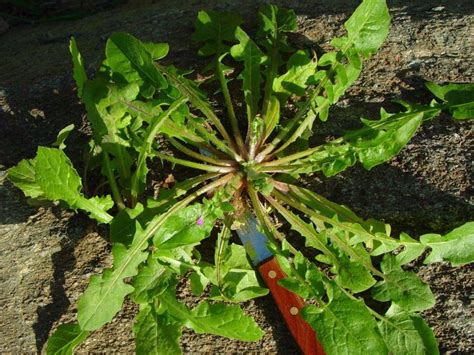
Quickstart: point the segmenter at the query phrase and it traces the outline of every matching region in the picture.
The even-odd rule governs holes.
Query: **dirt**
[[[41,352],[48,335],[59,323],[74,319],[77,300],[87,285],[89,277],[111,263],[105,229],[99,229],[85,217],[53,208],[29,207],[23,195],[5,180],[5,170],[22,159],[34,156],[37,145],[53,143],[58,130],[72,122],[79,128],[69,140],[69,147],[79,146],[86,141],[86,130],[82,123],[84,112],[75,95],[67,46],[69,36],[75,35],[89,72],[93,73],[102,57],[106,38],[115,31],[127,31],[144,40],[171,43],[170,61],[182,66],[200,67],[204,61],[196,59],[194,46],[189,41],[196,12],[201,8],[236,10],[248,18],[253,17],[260,1],[241,0],[237,2],[199,1],[132,1],[125,5],[77,20],[10,27],[0,38],[0,283],[1,290],[0,303],[0,353],[24,353]],[[423,126],[405,149],[387,164],[368,171],[355,167],[331,179],[316,175],[305,181],[309,186],[335,201],[347,205],[364,217],[374,217],[391,223],[396,231],[404,230],[414,236],[429,232],[444,232],[474,217],[472,153],[474,144],[473,125],[469,122],[457,122],[444,115]],[[393,19],[390,35],[382,50],[367,63],[361,78],[333,111],[331,123],[315,125],[316,142],[356,126],[359,116],[376,118],[381,104],[392,110],[397,108],[390,100],[400,96],[407,100],[427,102],[428,96],[423,88],[423,81],[449,82],[469,82],[473,76],[472,42],[474,27],[472,1],[424,1],[390,1],[390,8]],[[432,288],[437,300],[436,306],[423,314],[436,333],[442,353],[474,354],[473,319],[473,266],[452,268],[444,264],[425,266],[419,263],[412,266]],[[260,342],[248,343],[185,332],[182,343],[185,353],[243,352],[292,354],[298,352],[270,297],[245,303],[245,311],[254,317],[267,334]],[[295,46],[306,48],[313,46],[325,47],[331,37],[341,33],[343,22],[355,7],[354,2],[338,0],[312,1],[274,1],[279,5],[295,8],[301,30],[291,38]],[[131,327],[136,309],[128,303],[113,322],[93,334],[80,348],[80,352],[110,352],[131,353],[134,349]],[[81,149],[71,147],[67,152],[80,167]],[[190,301],[189,292],[184,288],[181,297]]]

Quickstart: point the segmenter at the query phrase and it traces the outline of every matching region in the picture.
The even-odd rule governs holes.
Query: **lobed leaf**
[[[391,354],[396,355],[410,354],[417,355],[431,354],[435,355],[440,353],[433,332],[422,318],[418,315],[400,311],[396,313],[388,313],[378,324],[380,331]]]
[[[121,308],[125,297],[134,291],[134,287],[124,282],[124,278],[133,277],[138,273],[138,266],[145,261],[148,255],[147,248],[148,233],[142,229],[137,221],[136,228],[136,233],[132,242],[129,248],[119,243],[113,245],[112,252],[114,259],[114,264],[112,269],[105,270],[102,275],[95,275],[91,277],[88,287],[79,300],[77,318],[82,330],[94,330],[99,328],[112,320],[115,315]]]
[[[112,35],[107,42],[106,47],[106,51],[107,63],[113,72],[120,74],[127,82],[139,82],[141,85],[145,80],[158,89],[163,89],[167,88],[168,84],[164,77],[157,69],[154,64],[152,55],[143,43],[130,34],[118,32]],[[157,51],[157,47],[151,48],[154,54],[162,57],[167,54],[167,48],[164,44]]]
[[[235,35],[236,28],[242,23],[242,19],[237,15],[233,13],[223,12],[209,11],[199,10],[195,26],[195,32],[192,37],[194,41],[200,42],[204,42],[204,45],[199,49],[198,54],[202,56],[207,56],[216,55],[220,57],[223,53],[226,53],[229,49],[228,43],[236,42]]]
[[[462,265],[474,261],[474,222],[469,222],[457,228],[456,228],[444,236],[437,234],[427,234],[420,237],[421,244],[431,248],[431,253],[425,258],[424,262],[425,264],[442,261],[449,261],[454,266]]]
[[[474,118],[474,84],[455,84],[453,83],[442,86],[431,82],[427,82],[426,86],[437,98],[445,102],[448,109],[454,118],[459,120],[472,119]]]
[[[245,316],[241,308],[235,305],[228,305],[221,303],[209,303],[204,301],[191,311],[191,317],[187,320],[186,325],[193,329],[196,333],[206,333],[247,341],[255,341],[261,339],[264,333],[257,324],[251,317]]]
[[[312,154],[305,158],[292,162],[288,171],[292,173],[311,173],[317,171],[321,171],[327,176],[333,176],[360,161],[365,169],[370,169],[381,164],[396,155],[407,144],[423,121],[423,113],[410,113],[412,112],[393,115],[389,117],[374,121],[363,120],[365,127],[348,133],[345,135],[344,139],[339,139],[316,148]]]
[[[372,297],[377,300],[382,302],[386,302],[390,300],[396,305],[409,312],[423,311],[434,306],[435,302],[435,298],[428,285],[422,282],[414,272],[403,271],[397,264],[394,256],[386,255],[382,263],[382,270],[385,276],[383,281],[376,284],[372,290]]]
[[[244,62],[244,70],[239,74],[243,82],[242,88],[247,108],[247,116],[250,123],[258,112],[258,105],[260,101],[260,88],[261,80],[260,67],[264,59],[264,54],[250,37],[239,27],[235,30],[235,36],[240,43],[231,47],[230,52],[231,54],[236,60]]]
[[[206,301],[201,302],[198,306],[191,310],[177,301],[175,295],[170,292],[165,292],[160,298],[161,303],[167,308],[168,312],[178,319],[183,321],[185,325],[198,333],[207,333],[245,341],[252,341],[259,340],[264,334],[257,324],[252,318],[245,315],[240,307],[236,305],[227,305],[223,303],[209,303]]]
[[[303,308],[301,313],[304,319],[315,329],[319,341],[328,355],[337,354],[387,354],[388,351],[384,341],[378,329],[376,322],[362,301],[350,298],[344,293],[337,288],[333,288],[331,298],[328,304],[324,305],[319,308],[313,305],[308,305]]]
[[[179,343],[183,322],[177,320],[166,312],[162,313],[157,312],[153,304],[142,305],[136,318],[136,322],[133,327],[136,347],[135,352],[139,355],[146,355],[151,354],[155,355],[166,354],[182,354]]]
[[[245,250],[243,246],[235,244],[231,244],[221,261],[221,265],[218,273],[216,267],[209,265],[203,265],[202,272],[212,283],[214,286],[211,292],[212,298],[218,300],[224,300],[236,302],[242,302],[268,294],[268,289],[262,287],[254,268],[249,261]],[[221,292],[225,296],[221,297]]]
[[[31,160],[24,160],[17,165],[9,170],[9,178],[15,186],[23,190],[26,196],[42,200],[63,201],[72,209],[80,209],[90,214],[91,218],[95,219],[101,223],[107,223],[111,222],[112,218],[106,211],[114,205],[109,195],[101,199],[96,197],[88,199],[80,192],[82,185],[81,179],[72,165],[70,160],[62,150],[55,148],[39,147],[35,158]]]

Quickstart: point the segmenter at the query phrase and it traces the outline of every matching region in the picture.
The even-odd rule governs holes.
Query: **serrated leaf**
[[[433,332],[422,318],[415,314],[410,314],[406,312],[400,312],[395,314],[385,316],[378,324],[380,331],[391,354],[396,355],[403,355],[407,354],[420,355],[430,354],[435,355],[439,354],[436,340],[434,336]]]
[[[91,218],[95,219],[101,223],[109,223],[113,218],[105,211],[111,208],[113,204],[110,198],[100,199],[97,197],[89,199],[85,198],[80,191],[82,187],[81,179],[72,165],[72,163],[62,150],[55,148],[39,147],[36,156],[34,160],[25,160],[9,170],[9,177],[14,185],[23,190],[27,196],[35,198],[52,200],[53,201],[64,201],[71,209],[80,209],[90,214]]]
[[[82,330],[78,324],[73,323],[61,324],[52,335],[48,339],[46,346],[46,355],[72,355],[75,348],[87,338],[90,332]]]
[[[239,27],[236,28],[235,36],[240,43],[231,47],[230,53],[234,59],[244,62],[244,68],[239,77],[242,79],[243,83],[242,88],[247,108],[247,116],[249,121],[253,120],[258,111],[258,106],[260,99],[260,86],[261,80],[260,67],[263,61],[264,55],[263,53],[248,35]]]
[[[366,126],[358,130],[348,132],[343,139],[337,139],[320,147],[307,157],[302,159],[293,161],[291,165],[295,168],[290,170],[293,173],[309,173],[321,170],[327,176],[332,176],[342,171],[355,164],[356,161],[360,161],[365,169],[370,169],[381,164],[399,153],[416,132],[416,131],[421,124],[424,116],[423,112],[409,112],[397,114],[377,121],[362,120]]]
[[[198,333],[205,333],[223,336],[233,339],[237,339],[247,341],[255,341],[261,339],[264,333],[258,326],[256,322],[250,317],[245,315],[240,307],[236,305],[228,305],[221,303],[209,303],[204,301],[191,311],[191,317],[187,320],[186,325]]]
[[[15,166],[8,170],[8,179],[18,188],[22,190],[25,196],[33,198],[42,198],[45,194],[36,180],[36,171],[35,173],[36,159],[24,159]]]
[[[395,125],[391,126],[387,125],[381,129],[371,130],[370,129],[359,135],[356,131],[346,135],[346,138],[355,149],[364,168],[369,169],[386,161],[397,154],[407,143],[415,133],[418,128],[421,124],[423,117],[423,113],[416,113],[397,117],[400,121]],[[374,123],[370,122],[370,128],[374,128]],[[363,122],[368,125],[367,121]]]
[[[71,37],[69,46],[69,50],[72,58],[73,66],[73,75],[78,91],[78,98],[82,98],[83,87],[85,82],[87,81],[87,75],[84,66],[81,54],[78,50],[76,42],[74,37]]]
[[[279,41],[283,43],[275,43],[280,46],[287,44],[286,43],[285,32],[291,32],[296,30],[297,28],[296,16],[294,10],[279,8],[275,5],[265,5],[258,11],[260,25],[259,30],[259,35],[267,37],[269,46],[273,44],[274,41]]]
[[[400,241],[404,246],[404,250],[397,254],[395,258],[398,265],[403,265],[408,263],[414,260],[420,256],[426,248],[426,246],[418,242],[405,233],[401,233],[400,237]]]
[[[388,350],[378,329],[376,322],[362,301],[351,299],[336,287],[332,294],[332,298],[329,303],[321,308],[312,305],[308,305],[303,308],[301,313],[303,317],[312,327],[316,331],[318,339],[327,354],[387,354]]]
[[[306,299],[317,298],[321,298],[324,294],[324,288],[322,280],[322,273],[316,266],[304,257],[302,253],[297,252],[294,257],[293,262],[293,268],[291,268],[285,258],[278,254],[278,261],[288,276],[278,281],[278,284]],[[305,280],[307,282],[301,282],[301,279]],[[294,276],[296,272],[297,277]]]
[[[131,35],[126,33],[119,32],[112,35],[107,42],[106,49],[107,62],[113,72],[120,74],[130,83],[136,81],[149,81],[156,89],[163,89],[167,88],[168,84],[161,73],[155,67],[152,56],[143,43]]]
[[[199,49],[198,54],[202,56],[218,55],[219,56],[228,51],[228,43],[236,42],[235,35],[236,27],[242,23],[242,19],[234,13],[210,11],[199,11],[195,25],[195,32],[193,35],[193,40],[206,43]]]
[[[349,289],[355,293],[361,292],[366,290],[373,286],[376,282],[376,281],[371,274],[367,269],[361,262],[349,260],[349,258],[342,256],[338,257],[337,275],[335,278],[335,282],[345,288]]]
[[[307,223],[301,219],[301,218],[284,207],[272,198],[268,198],[269,201],[275,208],[290,224],[292,229],[296,231],[302,235],[306,240],[306,246],[309,246],[321,251],[328,257],[335,262],[336,258],[335,255],[330,251],[326,245],[327,241],[325,238],[316,231],[312,223]]]
[[[143,142],[139,148],[139,154],[136,163],[136,169],[131,179],[130,189],[132,198],[136,200],[141,192],[145,189],[147,175],[148,173],[148,167],[146,161],[151,154],[152,145],[157,135],[167,119],[173,114],[177,112],[179,108],[183,105],[186,100],[185,98],[180,98],[175,101],[164,111],[157,116],[150,119],[150,124],[145,130]]]
[[[113,267],[104,271],[102,275],[95,275],[91,277],[88,287],[79,300],[77,319],[82,329],[89,330],[95,330],[112,320],[115,315],[121,308],[125,297],[134,291],[134,287],[124,282],[125,278],[135,276],[138,272],[138,266],[146,260],[148,254],[145,250],[148,246],[146,242],[148,235],[144,229],[143,231],[137,221],[136,228],[136,232],[132,244],[128,248],[121,244],[117,243],[113,245],[112,252],[114,259]]]
[[[474,261],[474,222],[469,222],[453,230],[444,236],[437,234],[427,234],[420,237],[420,242],[427,247],[431,247],[431,253],[425,258],[424,263],[426,264],[434,262],[449,261],[454,266],[462,265]]]
[[[236,244],[231,244],[221,261],[219,275],[217,275],[217,268],[213,266],[207,266],[202,269],[203,274],[216,286],[219,286],[219,289],[215,288],[212,297],[217,300],[221,299],[237,302],[241,302],[268,294],[268,289],[261,286],[256,273],[252,265],[249,261],[244,247]],[[225,298],[220,295],[223,293]]]
[[[402,309],[410,312],[421,311],[428,309],[434,306],[435,302],[435,298],[428,285],[422,282],[414,272],[410,272],[404,271],[397,265],[395,257],[387,254],[382,263],[382,270],[384,273],[384,280],[376,284],[372,289],[372,297],[376,300],[383,302],[391,301]]]
[[[452,83],[442,86],[428,81],[425,85],[437,98],[442,100],[447,103],[448,109],[454,118],[461,120],[470,119],[474,119],[474,84],[467,83],[463,84],[458,84]]]
[[[390,18],[385,0],[363,0],[344,25],[348,33],[348,39],[349,43],[353,44],[356,50],[367,57],[377,51],[384,41],[389,31]]]
[[[259,340],[264,334],[255,321],[250,317],[245,315],[240,307],[236,305],[227,305],[223,303],[209,303],[206,301],[201,302],[198,306],[191,310],[184,305],[178,302],[174,293],[170,290],[160,296],[160,301],[163,305],[173,317],[183,321],[185,325],[198,333],[205,333],[228,337],[229,338],[247,341],[252,341]]]
[[[141,266],[131,282],[134,290],[131,296],[134,302],[141,304],[152,302],[153,298],[157,297],[163,293],[169,286],[173,284],[174,277],[171,271],[170,271],[163,265],[159,263],[157,258],[152,255],[148,259],[146,264]]]
[[[141,355],[181,354],[182,353],[180,348],[179,341],[183,324],[172,317],[166,312],[162,313],[158,313],[153,305],[143,305],[136,318],[136,322],[133,327],[133,331],[135,336],[136,354]]]
[[[294,94],[298,96],[304,96],[307,85],[307,82],[310,77],[314,75],[317,65],[315,61],[311,59],[305,51],[299,50],[294,53],[288,60],[287,65],[287,72],[275,78],[273,82],[273,91],[279,98],[281,103],[285,103],[285,102],[289,95]]]

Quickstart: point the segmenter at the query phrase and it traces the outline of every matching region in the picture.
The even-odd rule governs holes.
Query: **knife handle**
[[[317,341],[316,334],[306,321],[304,321],[300,314],[301,309],[304,307],[304,300],[296,294],[279,285],[278,280],[287,277],[279,265],[275,257],[272,258],[259,265],[258,269],[260,273],[271,293],[294,339],[295,339],[304,355],[323,355],[325,354],[321,344]]]

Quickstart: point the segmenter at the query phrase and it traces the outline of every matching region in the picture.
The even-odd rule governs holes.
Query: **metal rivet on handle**
[[[297,307],[291,307],[290,310],[290,314],[292,315],[296,315],[300,312],[299,311]]]
[[[274,270],[270,270],[268,273],[268,277],[272,279],[276,278],[277,275],[275,271]]]

